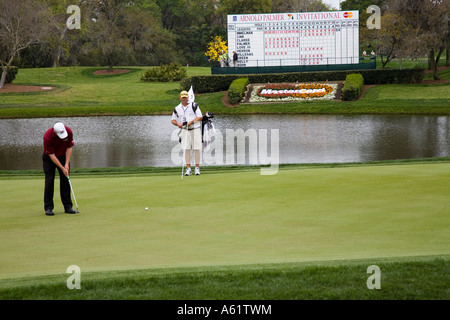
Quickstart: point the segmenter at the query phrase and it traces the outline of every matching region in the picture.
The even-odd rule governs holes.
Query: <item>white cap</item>
[[[58,122],[54,124],[53,129],[56,134],[57,134],[60,139],[63,139],[67,137],[68,135],[67,131],[63,123],[62,122]]]

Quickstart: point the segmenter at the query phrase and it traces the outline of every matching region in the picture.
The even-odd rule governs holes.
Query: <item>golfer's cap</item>
[[[183,91],[180,93],[180,97],[189,97],[189,95],[187,91]]]
[[[53,129],[56,134],[57,134],[60,139],[63,139],[67,137],[68,135],[67,131],[63,123],[62,122],[58,122],[54,124]]]

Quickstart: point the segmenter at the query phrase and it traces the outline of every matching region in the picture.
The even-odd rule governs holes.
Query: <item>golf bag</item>
[[[205,151],[209,150],[210,145],[212,136],[215,132],[214,124],[212,122],[212,118],[214,118],[214,116],[212,112],[207,111],[202,120],[202,141]]]
[[[214,116],[212,112],[207,111],[203,117],[202,120],[201,128],[202,136],[202,142],[204,147],[210,146],[209,145],[211,141],[211,134],[216,131],[212,122],[212,118],[214,118]],[[192,108],[194,112],[195,113],[198,107],[197,103],[193,102],[192,104]],[[179,143],[181,143],[181,128],[178,134],[179,138]],[[183,126],[186,126],[187,124],[183,122]],[[207,139],[204,138],[206,135]],[[175,109],[174,112],[176,113]]]

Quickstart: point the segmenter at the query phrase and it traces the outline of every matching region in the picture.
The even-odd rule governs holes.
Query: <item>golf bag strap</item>
[[[191,104],[191,106],[194,113],[195,113],[198,107],[198,104],[194,102]],[[176,108],[174,108],[173,112],[178,118],[178,112],[177,114]]]

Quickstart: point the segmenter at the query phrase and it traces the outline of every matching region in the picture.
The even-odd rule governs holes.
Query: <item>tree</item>
[[[160,25],[160,21],[157,15],[154,14],[153,10],[148,10],[141,8],[136,4],[125,7],[122,13],[123,26],[121,27],[125,37],[129,40],[132,51],[133,60],[139,65],[154,65],[169,64],[176,61],[177,57],[175,49],[176,45],[173,34],[167,30],[163,29]]]
[[[127,0],[96,0],[89,3],[86,12],[90,13],[92,22],[89,26],[89,31],[90,41],[85,45],[85,49],[97,51],[102,64],[107,64],[109,73],[113,71],[113,66],[126,61],[132,54],[132,50],[130,40],[125,35],[123,31],[124,24],[123,13],[125,7],[130,2]]]
[[[377,49],[380,56],[383,68],[394,58],[399,57],[414,56],[414,51],[408,50],[407,45],[413,36],[414,30],[411,30],[404,20],[395,13],[386,12],[381,18],[381,22],[382,28],[378,30],[372,30],[371,33],[374,34],[374,39],[377,44]]]
[[[358,10],[361,16],[362,13],[363,14],[370,5],[375,5],[379,7],[382,11],[382,12],[387,9],[389,0],[348,0],[344,1],[339,2],[342,10]]]
[[[391,0],[348,0],[340,2],[341,10],[359,10],[359,34],[361,47],[361,51],[365,50],[369,50],[369,48],[377,46],[378,43],[380,46],[376,48],[371,48],[374,50],[380,52],[381,46],[384,54],[388,45],[384,42],[376,41],[376,39],[381,37],[386,38],[387,35],[383,35],[382,32],[384,31],[388,32],[389,30],[387,28],[383,28],[383,23],[381,33],[376,29],[368,29],[367,24],[367,19],[373,14],[367,12],[367,8],[372,5],[378,6],[381,10],[382,15],[388,8],[388,2]]]
[[[272,7],[272,0],[220,0],[220,10],[225,16],[228,14],[244,14],[265,13],[271,13]]]
[[[272,8],[272,12],[276,13],[295,12],[314,12],[327,11],[331,11],[331,7],[323,3],[322,0],[273,0]]]
[[[70,49],[69,42],[67,36],[69,29],[66,22],[69,16],[67,13],[67,9],[69,5],[74,4],[74,0],[46,0],[52,13],[50,17],[48,28],[50,31],[48,35],[47,39],[43,39],[46,43],[51,49],[53,53],[53,67],[57,67],[60,66],[60,60],[64,50],[67,54]]]
[[[221,54],[222,50],[226,52],[228,55],[228,46],[226,45],[226,41],[225,41],[219,36],[216,36],[212,37],[212,41],[209,42],[207,51],[205,54],[209,59],[211,61],[219,61],[219,57]]]
[[[226,28],[220,26],[224,23],[223,17],[217,8],[217,0],[190,0],[186,2],[185,22],[183,26],[172,29],[176,38],[177,47],[180,48],[181,53],[184,64],[187,63],[190,65],[205,65],[207,60],[204,54],[204,51],[212,37],[216,35],[226,38]]]
[[[448,46],[449,42],[449,27],[450,1],[438,0],[391,0],[390,4],[390,8],[400,16],[412,29],[416,31],[415,37],[408,44],[409,48],[414,52],[427,55],[429,59],[429,66],[433,71],[433,76],[435,80],[439,80],[437,69],[439,61],[441,55]]]
[[[170,32],[175,44],[173,51],[177,53],[176,59],[180,64],[201,65],[205,63],[205,59],[204,50],[212,36],[217,35],[226,36],[226,22],[219,11],[217,0],[155,0],[160,7],[161,15],[161,26],[168,32]]]
[[[450,44],[447,44],[446,55],[446,66],[450,66]]]
[[[156,2],[159,7],[161,11],[162,21],[162,25],[164,29],[171,30],[180,26],[185,26],[185,24],[190,22],[182,18],[185,16],[186,8],[187,4],[185,0],[156,0]]]
[[[0,89],[3,88],[6,79],[6,75],[14,60],[21,51],[33,44],[38,43],[45,33],[47,29],[45,26],[48,20],[48,12],[47,8],[37,1],[33,0],[25,0],[21,1],[9,0],[2,0],[0,3],[0,41],[2,48],[0,55],[0,62],[2,69],[2,74],[0,80]]]

